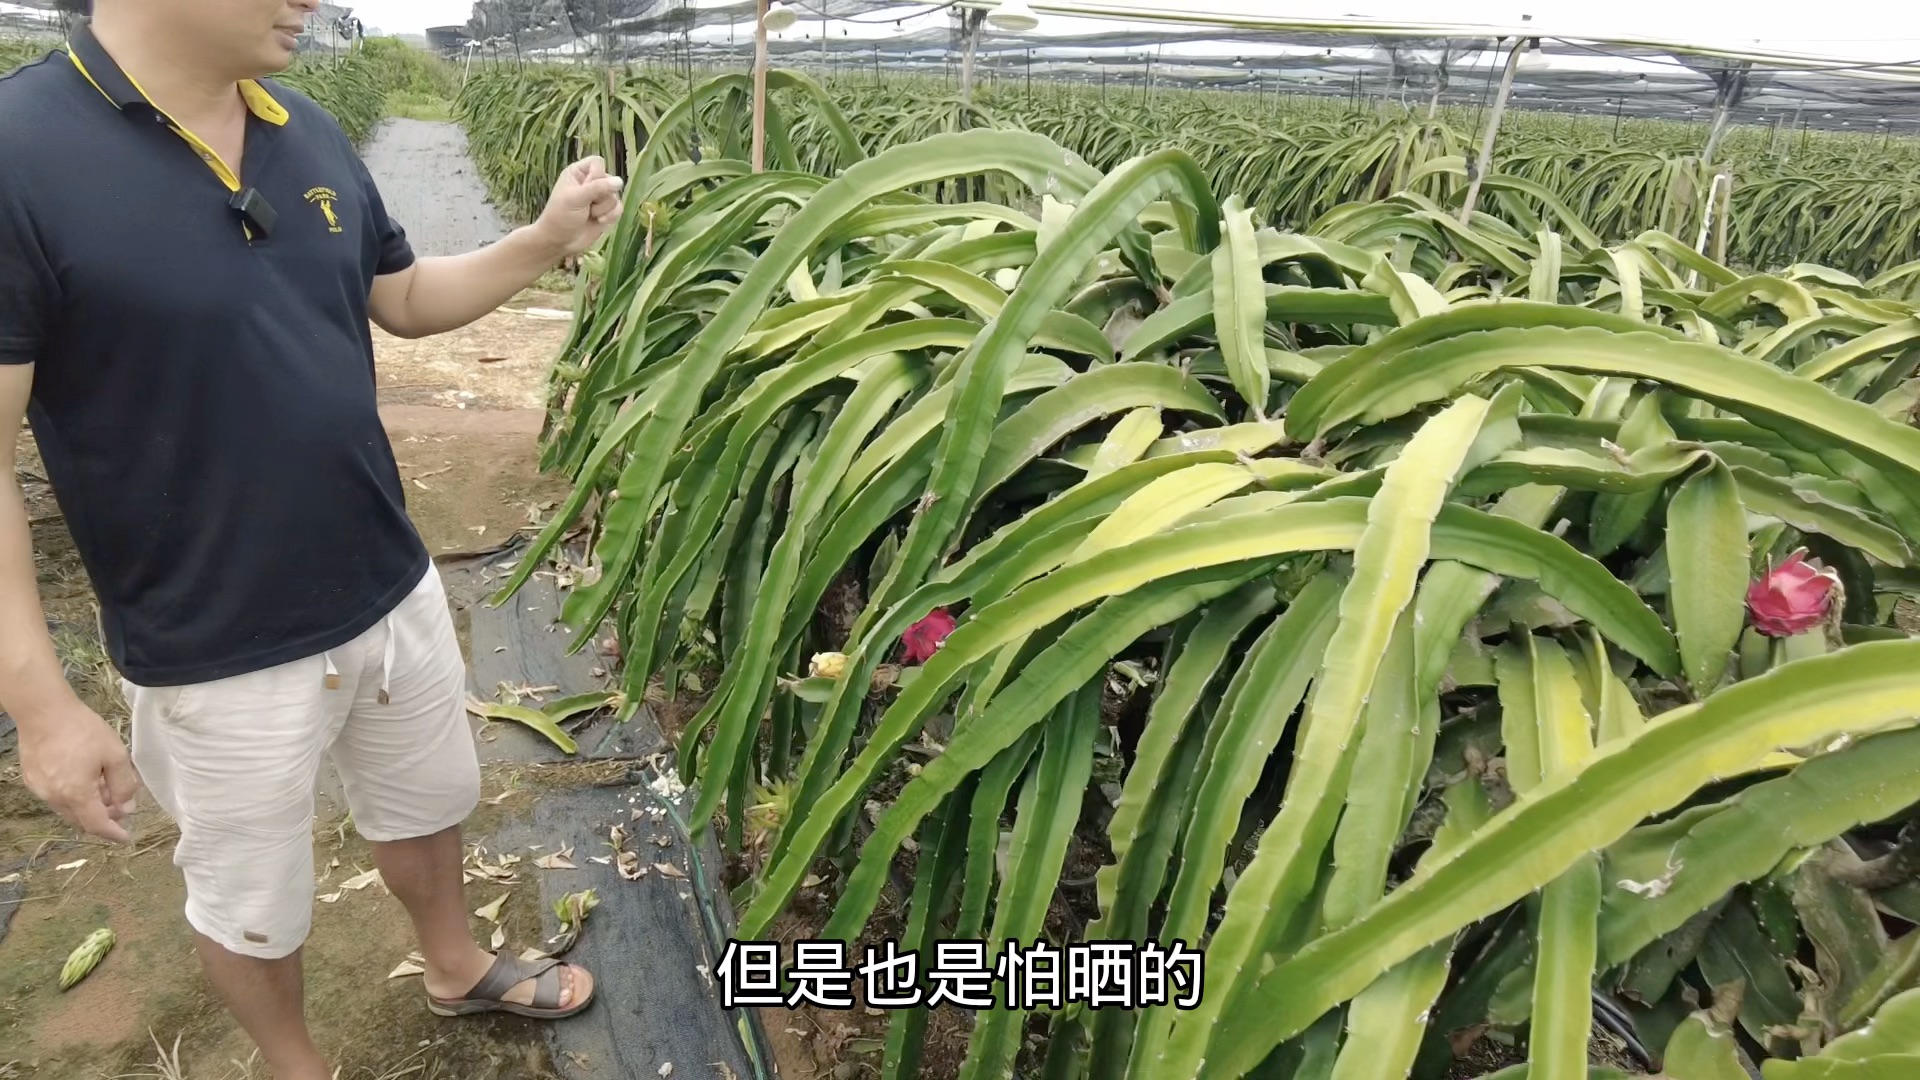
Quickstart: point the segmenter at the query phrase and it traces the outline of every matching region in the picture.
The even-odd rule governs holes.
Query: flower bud
[[[1748,614],[1755,629],[1769,637],[1788,637],[1819,626],[1826,620],[1839,579],[1834,570],[1814,567],[1805,561],[1805,548],[1796,551],[1784,562],[1753,582],[1747,593]]]

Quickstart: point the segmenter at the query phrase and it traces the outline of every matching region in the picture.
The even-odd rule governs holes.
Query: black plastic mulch
[[[714,971],[733,921],[719,873],[721,855],[710,836],[697,849],[690,844],[684,818],[693,800],[673,783],[668,743],[644,705],[624,724],[603,716],[573,731],[580,752],[572,758],[532,731],[510,723],[488,724],[481,744],[483,761],[530,764],[585,760],[628,763],[601,786],[554,788],[544,784],[529,813],[485,835],[469,837],[492,853],[517,852],[530,864],[529,845],[550,851],[572,845],[575,870],[536,870],[545,935],[559,933],[552,905],[571,892],[592,888],[599,898],[568,958],[594,971],[599,1003],[580,1016],[549,1027],[554,1061],[567,1080],[658,1077],[669,1063],[671,1077],[767,1078],[775,1075],[768,1046],[752,1010],[722,1008]],[[574,636],[555,624],[563,597],[551,575],[535,576],[501,608],[484,603],[505,576],[499,569],[519,557],[518,549],[460,563],[444,560],[441,570],[454,604],[466,606],[471,626],[470,680],[476,696],[490,700],[500,682],[555,688],[546,699],[611,687],[615,679],[592,643],[569,655]],[[622,824],[647,873],[637,880],[624,880],[613,866],[588,861],[612,855],[608,830]]]

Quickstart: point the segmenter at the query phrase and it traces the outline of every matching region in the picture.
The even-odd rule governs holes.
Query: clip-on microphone
[[[264,197],[253,187],[234,194],[229,201],[229,206],[238,213],[259,236],[269,236],[277,219],[277,213]]]

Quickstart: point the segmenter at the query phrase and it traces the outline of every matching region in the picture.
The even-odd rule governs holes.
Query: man
[[[25,784],[77,828],[117,842],[142,784],[181,826],[174,860],[187,880],[186,911],[206,974],[281,1080],[325,1080],[331,1073],[303,1023],[300,948],[310,926],[314,881],[310,831],[322,755],[340,771],[354,821],[419,934],[429,1007],[444,1016],[499,1009],[550,1019],[589,1005],[593,979],[576,966],[489,955],[474,942],[462,896],[460,823],[476,804],[480,774],[463,707],[465,673],[439,577],[406,514],[397,466],[377,413],[368,320],[411,339],[468,325],[604,235],[618,216],[621,183],[592,158],[567,169],[539,221],[474,254],[417,260],[342,131],[314,103],[264,77],[289,65],[312,0],[98,0],[67,48],[0,81],[0,478],[0,705],[16,719]],[[65,683],[39,604],[24,503],[12,466],[22,416],[30,420],[58,499],[99,598],[102,630],[132,708],[132,753]]]

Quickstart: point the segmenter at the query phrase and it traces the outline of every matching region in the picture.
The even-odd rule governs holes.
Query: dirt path
[[[382,404],[428,405],[449,409],[524,410],[545,408],[548,374],[565,343],[570,325],[571,296],[531,289],[471,326],[429,339],[403,340],[373,328]]]
[[[465,134],[456,123],[388,118],[376,128],[361,154],[377,184],[389,216],[406,230],[420,255],[448,255],[465,253],[502,238],[510,225],[488,200],[486,190],[468,155]]]

